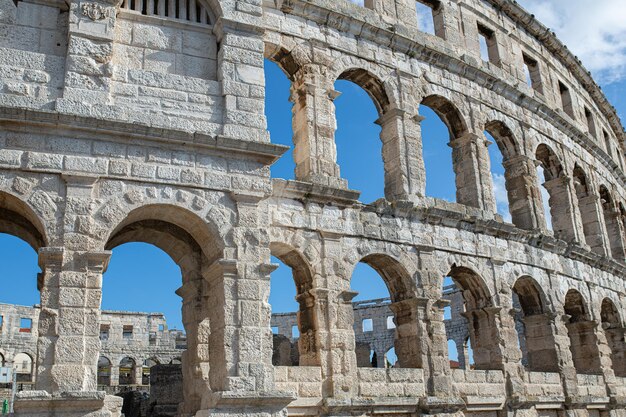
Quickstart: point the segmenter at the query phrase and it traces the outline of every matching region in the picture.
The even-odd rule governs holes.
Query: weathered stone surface
[[[102,279],[113,247],[137,240],[160,246],[180,266],[186,350],[182,356],[182,400],[174,411],[179,416],[419,414],[553,416],[625,416],[626,362],[624,335],[626,252],[625,132],[613,108],[576,58],[544,26],[510,0],[422,0],[435,25],[434,34],[421,32],[414,2],[403,0],[366,0],[363,7],[345,0],[237,1],[22,1],[0,5],[0,230],[21,237],[39,253],[40,311],[26,347],[36,361],[35,393],[19,395],[16,416],[120,416],[121,402],[98,391],[98,357],[109,347],[100,340]],[[341,175],[335,144],[335,80],[350,80],[366,90],[378,109],[386,197],[366,206]],[[360,260],[372,266],[383,278],[392,296],[376,317],[393,316],[394,329],[385,328],[379,345],[372,346],[379,366],[385,366],[384,353],[392,344],[399,359],[396,368],[367,369],[357,365],[372,364],[365,351],[358,305],[355,313],[349,277]],[[264,57],[277,62],[291,80],[295,181],[272,180],[269,167],[286,149],[271,143],[264,112]],[[287,340],[290,354],[297,349],[299,367],[274,366],[269,293],[272,254],[292,268],[298,292],[298,342]],[[448,123],[457,191],[456,203],[426,197],[420,103],[436,111]],[[497,214],[487,146],[498,146],[502,154],[511,223]],[[121,351],[109,370],[111,380],[143,380],[143,359]],[[448,360],[448,338],[462,351],[458,370]],[[547,189],[553,230],[549,230],[540,190]],[[453,279],[458,290],[443,289],[446,275]],[[488,56],[480,56],[480,36],[487,41]],[[444,321],[444,310],[452,302],[452,321]],[[489,144],[483,133],[487,130],[497,143]],[[465,354],[472,345],[473,368]],[[539,185],[538,166],[546,179]]]

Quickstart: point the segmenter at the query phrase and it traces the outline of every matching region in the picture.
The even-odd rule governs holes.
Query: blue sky
[[[181,284],[180,270],[168,256],[158,248],[142,243],[130,243],[114,249],[109,268],[103,279],[103,309],[164,312],[171,328],[181,328],[180,299],[174,292]],[[521,0],[522,4],[553,28],[588,65],[602,86],[603,90],[623,119],[626,112],[626,44],[614,38],[622,34],[626,23],[615,22],[616,31],[610,32],[602,22],[601,17],[595,17],[596,9],[586,18],[589,24],[568,26],[564,16],[577,22],[584,21],[585,16],[572,15],[571,0],[557,0],[548,3],[538,0]],[[362,89],[348,81],[338,81],[334,88],[342,93],[335,101],[338,126],[336,137],[338,160],[342,176],[348,180],[350,188],[362,191],[361,202],[370,203],[383,196],[383,171],[381,155],[380,127],[374,123],[378,116],[372,101]],[[0,234],[0,280],[2,284],[0,302],[32,305],[39,302],[39,294],[36,288],[37,256],[27,244],[14,237]],[[454,180],[447,130],[434,113],[425,107],[418,110],[427,119],[422,123],[424,153],[427,175],[427,195],[451,201],[455,201]],[[291,105],[289,101],[289,81],[275,64],[269,63],[266,68],[268,128],[273,142],[292,146]],[[273,273],[270,301],[275,312],[296,311],[295,289],[289,268],[274,259],[281,266]],[[360,264],[353,273],[352,288],[360,293],[356,300],[388,296],[382,279],[369,266]],[[503,187],[501,156],[493,144],[489,147],[500,212],[506,217],[506,194]],[[291,150],[272,167],[273,177],[292,179],[294,166]],[[626,7],[621,0],[607,0],[608,7],[613,9],[613,14],[624,16]],[[586,31],[592,31],[588,36],[579,36]]]

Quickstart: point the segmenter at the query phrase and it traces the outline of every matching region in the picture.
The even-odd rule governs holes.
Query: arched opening
[[[47,303],[51,296],[42,300],[40,292],[45,278],[38,265],[38,251],[47,244],[42,223],[28,205],[16,197],[0,191],[0,264],[2,268],[0,303],[18,305],[14,307],[0,305],[0,331],[5,335],[18,333],[23,346],[37,346],[38,338],[47,336],[47,334],[39,334],[39,317],[41,310],[35,304]],[[34,356],[31,352],[20,352],[15,350],[0,358],[4,365],[15,369],[17,381],[20,385],[19,389],[32,389],[32,384],[36,382]],[[46,364],[53,359],[48,358]]]
[[[293,143],[292,112],[294,117],[299,113],[293,108],[295,99],[291,99],[291,82],[289,74],[285,68],[295,71],[296,67],[290,55],[282,51],[281,53],[277,52],[271,59],[264,59],[265,91],[265,115],[268,129],[272,143],[289,146],[289,150],[277,161],[270,168],[272,177],[290,180],[295,179],[296,166]],[[301,154],[298,158],[305,158]]]
[[[29,383],[33,382],[33,369],[33,359],[31,355],[27,353],[21,352],[14,356],[14,371],[16,374],[16,382],[21,383]]]
[[[6,363],[4,355],[1,352],[0,354],[0,367],[5,367]]]
[[[602,327],[605,333],[608,344],[611,351],[611,358],[613,370],[616,376],[621,377],[626,377],[626,342],[625,340],[626,330],[623,325],[617,307],[610,299],[606,298],[602,301],[601,308],[601,315]]]
[[[474,357],[474,351],[472,348],[471,337],[467,337],[463,345],[463,349],[465,360],[466,368],[464,369],[471,369],[469,370],[477,369]]]
[[[386,156],[383,149],[390,140],[386,135],[384,120],[382,116],[390,104],[381,82],[369,72],[361,69],[351,69],[341,74],[335,84],[335,90],[340,93],[334,100],[336,124],[335,140],[337,151],[337,161],[341,170],[341,177],[347,180],[349,188],[361,191],[360,200],[367,203],[383,198],[389,194],[387,188],[390,164],[385,164],[383,160]]]
[[[272,310],[271,326],[277,328],[277,332],[273,336],[273,352],[272,361],[274,365],[289,366],[301,365],[306,366],[320,366],[318,329],[315,306],[315,295],[309,291],[313,288],[313,280],[310,267],[301,254],[287,245],[273,242],[270,247],[273,258],[271,262],[278,263],[279,267],[271,274],[269,302]]]
[[[469,336],[465,351],[474,361],[474,369],[501,369],[502,361],[502,356],[497,342],[498,338],[498,332],[493,309],[488,308],[493,306],[490,293],[483,280],[474,271],[465,267],[454,265],[447,276],[451,278],[462,297],[463,302],[461,315],[466,319],[467,329]],[[472,361],[464,363],[472,365]],[[453,301],[453,312],[455,306]]]
[[[384,254],[372,254],[362,258],[353,271],[351,279],[351,289],[358,294],[354,300],[354,329],[357,346],[360,344],[368,347],[370,354],[368,360],[357,352],[357,366],[364,367],[375,366],[381,368],[386,367],[388,360],[394,367],[409,368],[421,368],[422,357],[418,344],[418,333],[416,325],[417,315],[415,303],[410,302],[412,292],[408,273],[398,261]],[[389,316],[393,316],[394,328],[387,325]],[[393,342],[393,352],[389,345]]]
[[[551,319],[545,308],[545,296],[536,281],[530,277],[526,276],[518,279],[513,288],[513,304],[515,312],[515,323],[518,334],[519,346],[522,352],[522,362],[528,370],[542,372],[558,372],[558,363],[554,337],[552,330]]]
[[[457,345],[455,341],[451,339],[448,339],[447,345],[448,349],[448,356],[451,370],[452,369],[456,369],[460,368],[459,354],[458,351]]]
[[[571,221],[571,209],[568,198],[568,189],[561,162],[551,148],[544,144],[540,144],[537,148],[536,153],[536,158],[539,163],[537,167],[537,176],[541,189],[541,200],[544,211],[546,226],[549,230],[553,230],[556,236],[561,238],[570,239],[574,237],[573,227],[568,218],[569,216]]]
[[[395,348],[391,346],[385,353],[385,367],[388,368],[393,368],[397,366],[398,364],[398,360],[397,356],[395,352]]]
[[[223,267],[217,262],[221,257],[221,245],[209,224],[187,210],[169,205],[148,205],[132,211],[112,232],[104,248],[114,251],[109,268],[103,278],[104,290],[103,305],[107,306],[114,299],[107,297],[108,281],[112,281],[117,267],[123,270],[120,281],[130,288],[138,283],[142,290],[117,292],[117,298],[126,303],[140,301],[132,298],[138,293],[142,293],[141,299],[156,303],[151,305],[140,305],[140,309],[164,310],[180,320],[182,309],[182,324],[184,333],[174,328],[181,326],[181,321],[167,329],[162,314],[136,314],[134,320],[114,312],[104,312],[117,319],[112,320],[109,341],[115,335],[130,346],[163,344],[181,352],[182,362],[180,369],[183,383],[183,402],[171,404],[182,412],[192,414],[200,410],[202,394],[221,381],[210,379],[214,370],[220,375],[225,361],[209,362],[209,352],[217,356],[223,355],[223,343],[214,340],[210,323],[218,320],[223,321],[224,292],[218,290],[224,278]],[[119,384],[142,384],[144,369],[143,362],[127,361],[119,366]],[[123,251],[128,248],[132,249],[124,260]],[[182,303],[176,299],[175,294],[182,298]],[[173,302],[167,303],[168,294]],[[132,272],[132,266],[137,268],[137,272]]]
[[[587,176],[580,166],[576,164],[573,171],[573,175],[574,186],[578,203],[578,207],[583,227],[583,231],[585,239],[585,243],[595,252],[600,254],[604,254],[604,237],[599,216],[596,198],[591,191]]]
[[[159,361],[155,358],[148,358],[143,361],[142,368],[142,385],[150,385],[150,380],[151,368],[159,364]]]
[[[603,211],[607,234],[608,241],[611,255],[616,259],[621,261],[625,261],[625,255],[622,237],[620,229],[619,218],[619,214],[610,193],[606,187],[602,185],[599,190],[601,204]]]
[[[565,313],[568,317],[566,324],[570,341],[570,348],[575,369],[579,374],[601,374],[601,369],[600,358],[597,340],[595,333],[596,322],[592,321],[586,304],[581,293],[571,288],[567,293],[565,298],[564,309]]]
[[[488,141],[497,145],[488,147],[493,188],[497,211],[506,222],[511,222],[521,228],[528,228],[528,201],[529,197],[523,174],[524,173],[523,160],[517,158],[520,154],[519,146],[510,129],[503,123],[499,121],[493,121],[486,124],[484,134]]]
[[[426,176],[426,196],[437,198],[469,205],[474,205],[466,195],[465,188],[470,186],[465,177],[464,172],[470,162],[464,152],[463,144],[457,140],[467,133],[466,125],[460,113],[452,103],[443,97],[434,94],[423,99],[419,108],[419,113],[422,118],[421,125],[422,150]]]
[[[97,367],[97,384],[101,386],[111,386],[111,362],[108,358],[104,356],[100,356],[98,360]]]
[[[125,357],[120,360],[119,365],[119,385],[122,386],[134,385],[138,385],[138,381],[137,372],[137,365],[134,359],[130,357]]]

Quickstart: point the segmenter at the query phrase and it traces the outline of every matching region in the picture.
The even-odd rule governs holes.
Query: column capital
[[[88,269],[101,273],[106,272],[112,253],[111,251],[107,250],[103,251],[86,252],[85,255],[87,259],[87,265]]]
[[[452,148],[459,148],[472,143],[477,143],[481,140],[485,140],[484,136],[476,134],[472,132],[467,132],[459,137],[453,139],[447,144]]]
[[[50,268],[60,268],[64,261],[65,249],[62,247],[41,247],[38,252],[38,263],[42,270]]]

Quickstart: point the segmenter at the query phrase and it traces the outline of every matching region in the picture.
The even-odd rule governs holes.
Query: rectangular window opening
[[[481,57],[485,62],[489,62],[498,66],[500,62],[495,33],[494,31],[478,23],[478,30],[480,50]]]
[[[32,319],[28,318],[21,318],[20,321],[20,327],[19,332],[30,333],[32,329]]]
[[[163,324],[159,324],[158,326],[158,330],[159,332],[163,332],[165,329],[165,325]]]
[[[300,334],[298,326],[292,326],[292,338],[295,339],[299,338]]]
[[[571,95],[569,88],[565,86],[565,84],[560,81],[558,83],[561,100],[562,108],[566,114],[568,114],[574,120],[574,113],[572,100]]]
[[[362,331],[365,332],[372,332],[373,330],[373,320],[371,319],[364,319],[362,322]]]
[[[0,315],[0,330],[2,329],[3,325],[3,316]]]
[[[123,328],[122,337],[125,339],[131,339],[133,336],[133,326],[131,325],[124,325]]]
[[[395,323],[394,322],[394,317],[392,316],[388,316],[387,319],[387,329],[395,329],[396,327]]]
[[[585,107],[584,110],[588,131],[595,139],[596,135],[596,130],[595,123],[592,112],[591,112],[589,108]]]
[[[441,4],[439,0],[416,0],[415,4],[416,8],[418,27],[420,31],[444,38],[444,24]]]
[[[100,327],[100,340],[103,341],[107,340],[109,339],[109,335],[110,327],[109,325],[102,324]]]
[[[542,85],[540,71],[538,62],[534,59],[523,53],[523,58],[524,70],[528,86],[532,87],[536,92],[542,93]]]
[[[603,133],[605,144],[607,154],[612,157],[613,156],[611,147],[610,138],[608,132],[605,130],[603,130]]]
[[[272,333],[275,334],[279,334],[279,328],[276,326],[274,326],[270,329],[272,329]]]

